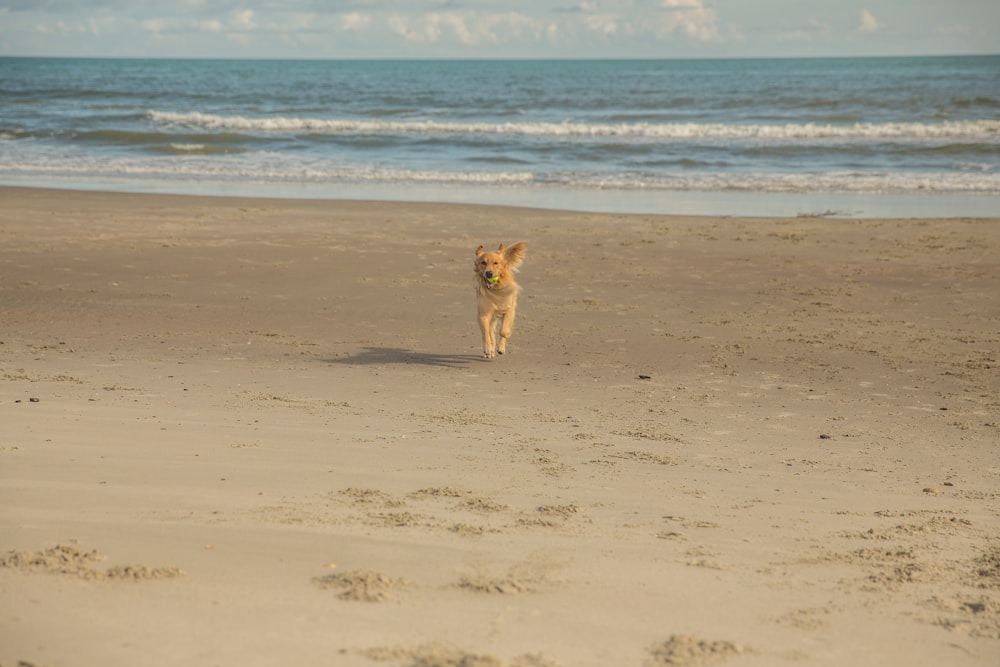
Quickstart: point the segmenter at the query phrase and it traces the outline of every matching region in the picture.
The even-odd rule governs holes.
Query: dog
[[[517,297],[520,286],[515,282],[514,273],[518,271],[525,255],[525,242],[521,241],[506,248],[501,244],[496,252],[484,252],[483,245],[476,248],[475,273],[475,283],[478,307],[478,320],[483,339],[484,356],[491,360],[496,354],[505,355],[507,342],[511,335],[515,316]]]

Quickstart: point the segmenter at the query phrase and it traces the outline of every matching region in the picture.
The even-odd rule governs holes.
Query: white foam
[[[734,171],[684,168],[646,173],[605,165],[606,173],[570,168],[548,171],[540,165],[534,169],[521,164],[515,169],[466,169],[438,164],[426,167],[358,162],[278,152],[254,152],[206,155],[192,147],[174,156],[132,154],[113,156],[46,142],[0,142],[0,178],[51,177],[81,178],[92,175],[141,180],[193,180],[222,183],[246,182],[318,185],[362,184],[390,188],[400,185],[449,185],[492,188],[515,186],[570,188],[596,192],[710,192],[920,194],[1000,195],[1000,173],[984,165],[965,162],[962,169],[910,170],[860,170],[772,171],[767,168]]]
[[[874,139],[915,140],[958,140],[1000,143],[1000,120],[946,121],[938,123],[859,123],[848,125],[814,124],[774,124],[660,123],[621,123],[617,124],[562,122],[472,123],[425,121],[399,121],[281,117],[252,118],[243,116],[227,116],[194,112],[185,113],[149,111],[148,116],[153,122],[211,131],[236,131],[262,133],[302,133],[381,135],[463,134],[474,135],[514,135],[548,137],[637,138],[668,140],[717,139],[762,140],[870,140]]]
[[[361,184],[391,186],[398,184],[462,185],[492,187],[527,185],[603,191],[675,191],[762,192],[766,193],[967,194],[1000,195],[1000,174],[985,172],[940,173],[906,172],[859,173],[853,172],[797,173],[745,172],[727,174],[712,172],[681,172],[663,175],[562,173],[545,174],[528,171],[468,171],[414,170],[398,168],[336,164],[322,162],[300,163],[276,157],[270,160],[212,159],[187,156],[182,160],[146,160],[134,158],[104,159],[37,156],[27,160],[0,160],[0,176],[45,175],[62,176],[101,175],[141,179],[164,179],[301,183],[308,184]]]

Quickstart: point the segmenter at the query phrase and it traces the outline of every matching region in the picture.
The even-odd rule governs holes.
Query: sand
[[[997,665],[1000,655],[1000,220],[757,219],[591,214],[479,206],[182,197],[2,188],[0,200],[0,666],[294,665],[519,667],[757,665]],[[517,322],[507,356],[484,361],[476,321],[471,267],[477,244],[528,243]]]

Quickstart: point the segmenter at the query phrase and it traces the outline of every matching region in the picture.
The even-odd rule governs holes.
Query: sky
[[[1000,54],[1000,0],[133,0],[0,0],[0,56],[247,58],[705,58]]]

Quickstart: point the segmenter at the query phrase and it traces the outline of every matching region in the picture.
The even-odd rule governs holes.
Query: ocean
[[[599,211],[739,215],[1000,215],[1000,56],[836,59],[456,61],[267,61],[0,58],[0,184],[147,192],[492,203]]]

